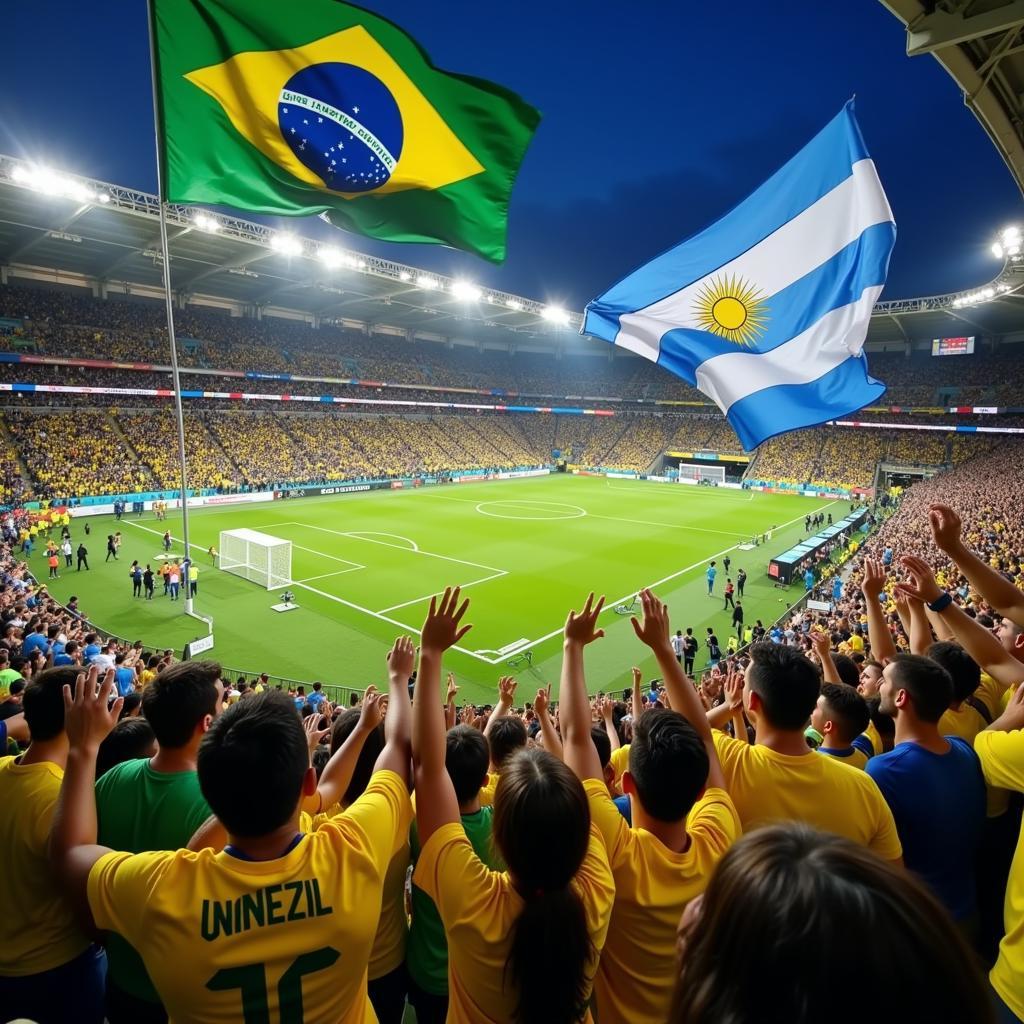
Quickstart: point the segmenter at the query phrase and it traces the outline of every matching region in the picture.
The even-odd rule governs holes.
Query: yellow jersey
[[[81,954],[91,944],[84,932],[80,930],[53,874],[47,855],[48,836],[64,770],[51,761],[20,766],[14,757],[2,757],[0,762],[0,847],[7,884],[0,921],[0,976],[13,977],[32,975],[59,967]]]
[[[491,770],[488,775],[488,782],[479,790],[479,798],[481,806],[493,806],[495,793],[500,775],[497,771]]]
[[[873,722],[869,722],[869,725],[862,735],[870,743],[873,750],[873,756],[877,756],[885,751],[881,736],[878,732],[877,728]]]
[[[1016,847],[1007,883],[1004,906],[1004,936],[1000,943],[998,958],[989,976],[992,986],[1007,1005],[1019,1018],[1024,1019],[1024,828]],[[975,736],[974,747],[980,759],[986,784],[1024,793],[1024,731],[1005,732],[986,730]]]
[[[886,861],[901,858],[902,850],[892,813],[874,781],[863,771],[809,749],[806,755],[785,755],[758,744],[752,745],[735,740],[718,730],[713,730],[714,740],[727,782],[727,787],[745,831],[780,820],[802,821],[826,831],[841,835],[870,848]]]
[[[685,906],[704,891],[715,867],[742,830],[732,801],[724,790],[709,788],[692,808],[687,821],[689,845],[681,854],[668,849],[651,833],[641,828],[630,828],[614,804],[602,779],[585,781],[592,817],[604,840],[615,885],[615,903],[594,987],[599,1024],[660,1024],[669,1019],[672,994],[675,982],[676,931]]]
[[[88,880],[88,900],[98,927],[121,934],[138,950],[172,1021],[217,1024],[242,1021],[303,1019],[345,1024],[370,1024],[377,1020],[367,997],[367,968],[380,913],[383,886],[389,862],[408,837],[412,810],[403,780],[393,772],[377,771],[365,792],[348,810],[303,837],[282,858],[256,862],[213,850],[104,855],[94,866]]]
[[[837,749],[830,749],[822,746],[817,748],[817,752],[823,755],[837,759],[843,763],[850,765],[858,769],[864,770],[869,759],[866,751],[854,746]]]
[[[628,768],[629,758],[630,744],[625,744],[611,752],[610,762],[615,772],[614,784],[618,793],[622,793],[622,776]]]
[[[460,821],[442,826],[425,842],[413,874],[413,883],[433,899],[444,925],[449,945],[449,1004],[447,1024],[510,1024],[518,997],[506,985],[508,960],[514,926],[525,902],[514,889],[508,873],[488,869],[475,853]],[[603,948],[610,921],[615,891],[604,843],[596,827],[592,823],[589,847],[572,885],[582,901],[594,953],[586,969],[591,986],[597,970],[598,952]]]

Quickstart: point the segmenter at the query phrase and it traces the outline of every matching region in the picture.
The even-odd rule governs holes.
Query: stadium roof
[[[885,7],[907,26],[907,52],[909,56],[931,54],[943,66],[963,92],[964,102],[975,114],[1009,168],[1020,188],[1024,191],[1024,0],[881,0]]]
[[[343,251],[324,243],[230,216],[171,204],[167,211],[172,290],[190,299],[225,300],[247,307],[392,328],[398,331],[467,340],[497,347],[577,348],[600,344],[578,338],[581,313],[557,309],[524,297],[477,286],[352,250]],[[24,277],[85,285],[99,280],[112,288],[162,293],[162,260],[157,196],[139,191],[46,169],[0,155],[0,268],[7,268],[8,279]],[[969,334],[1000,335],[1024,332],[1024,256],[1007,256],[1002,273],[986,287],[969,291],[877,304],[869,332],[868,345]]]

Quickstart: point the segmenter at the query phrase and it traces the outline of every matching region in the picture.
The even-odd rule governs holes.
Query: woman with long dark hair
[[[758,829],[739,840],[724,856],[702,899],[689,904],[681,922],[679,946],[681,965],[671,1020],[675,1024],[816,1024],[825,1018],[832,1024],[857,1024],[867,1018],[877,1022],[927,1022],[931,1024],[995,1024],[990,993],[972,952],[941,905],[913,876],[847,839],[794,823]]]
[[[470,602],[459,603],[459,588],[433,600],[421,636],[421,657],[414,698],[413,750],[418,831],[422,848],[413,881],[433,899],[445,926],[449,947],[449,1021],[503,1024],[572,1024],[589,1019],[588,1002],[613,905],[614,886],[603,842],[591,825],[587,794],[572,771],[546,751],[523,749],[504,762],[494,801],[493,837],[508,871],[492,871],[479,859],[464,831],[452,782],[445,768],[445,722],[440,688],[442,655],[471,628],[460,624]]]

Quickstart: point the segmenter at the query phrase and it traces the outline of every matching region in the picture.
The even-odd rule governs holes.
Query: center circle
[[[476,505],[476,512],[494,518],[527,521],[554,521],[580,518],[587,515],[586,510],[576,505],[552,502],[525,500],[503,500],[483,502]]]
[[[376,190],[389,180],[401,155],[404,138],[403,122],[399,106],[389,89],[379,78],[362,68],[339,62],[326,62],[305,67],[292,76],[282,89],[278,104],[278,124],[283,138],[298,160],[318,176],[329,189],[340,192],[358,193]]]
[[[717,300],[712,307],[712,316],[719,325],[728,330],[735,330],[743,326],[747,318],[747,310],[744,304],[732,296],[726,296]]]

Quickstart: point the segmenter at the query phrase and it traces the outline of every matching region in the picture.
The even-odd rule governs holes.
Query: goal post
[[[270,590],[291,584],[292,542],[250,529],[221,530],[219,549],[219,568],[224,571],[236,575]]]

